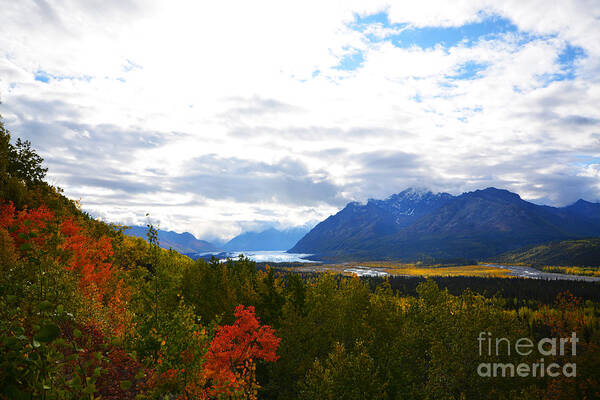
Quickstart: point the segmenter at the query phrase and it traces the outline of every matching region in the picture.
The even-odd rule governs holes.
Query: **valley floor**
[[[519,277],[524,278],[558,280],[600,281],[598,277],[542,271],[531,267],[523,266],[492,264],[485,264],[458,266],[439,265],[427,266],[394,262],[379,261],[377,262],[349,262],[333,264],[303,264],[293,267],[287,267],[283,269],[303,272],[322,273],[337,273],[345,275],[372,276],[382,277],[387,276],[428,277],[453,277],[457,276],[503,278]]]

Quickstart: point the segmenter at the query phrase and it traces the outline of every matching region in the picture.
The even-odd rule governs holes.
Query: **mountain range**
[[[196,258],[199,253],[213,253],[243,251],[262,251],[285,250],[290,248],[296,244],[309,230],[309,228],[303,227],[293,227],[295,228],[281,229],[269,228],[259,232],[245,232],[238,235],[224,244],[219,245],[203,240],[198,239],[188,232],[181,233],[159,230],[158,237],[160,246],[167,249],[171,248],[181,253]],[[124,231],[125,234],[146,239],[147,228],[143,226],[133,226]]]
[[[270,228],[260,232],[245,232],[235,237],[221,247],[227,251],[264,251],[287,250],[294,246],[310,229],[302,227],[295,227],[293,228],[279,230],[274,228]]]
[[[187,254],[209,252],[218,252],[219,250],[215,245],[207,241],[197,239],[189,232],[179,233],[172,231],[168,231],[158,230],[158,237],[160,246],[167,249],[171,248],[183,254]],[[146,239],[147,228],[143,226],[132,226],[124,231],[125,234],[136,237],[140,237]]]
[[[371,199],[364,204],[354,202],[347,204],[345,208],[318,224],[288,252],[314,254],[314,258],[325,260],[359,259],[384,260],[424,260],[485,259],[514,249],[557,240],[564,240],[600,236],[600,204],[580,200],[566,207],[553,207],[535,204],[521,199],[519,195],[502,189],[488,188],[454,196],[447,193],[436,193],[409,189],[382,200]]]

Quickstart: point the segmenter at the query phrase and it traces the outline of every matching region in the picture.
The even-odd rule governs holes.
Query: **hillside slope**
[[[592,238],[590,239],[571,240],[565,241],[553,242],[514,251],[500,255],[491,259],[492,261],[506,263],[519,263],[535,265],[566,266],[591,266],[600,267],[600,238]]]

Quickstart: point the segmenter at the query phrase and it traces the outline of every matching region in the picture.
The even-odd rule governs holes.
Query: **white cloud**
[[[64,187],[68,195],[82,199],[84,207],[115,221],[136,222],[149,212],[167,229],[187,230],[204,237],[230,237],[253,222],[296,225],[326,217],[347,200],[383,197],[415,184],[455,193],[493,184],[520,192],[524,197],[564,204],[580,196],[599,197],[597,167],[577,165],[577,156],[599,157],[600,105],[600,7],[593,1],[567,1],[551,7],[545,1],[431,2],[240,2],[185,3],[160,1],[60,2],[0,0],[0,92],[3,103],[0,110],[13,134],[30,138],[49,163],[51,180]],[[362,33],[350,28],[355,15],[367,15],[386,10],[390,21],[411,27],[457,27],[493,16],[509,19],[520,30],[446,48],[396,47],[388,41],[371,42],[366,34],[385,39],[403,28],[373,24]],[[548,77],[564,72],[556,59],[568,45],[582,47],[587,57],[576,60],[573,80],[549,81]],[[359,51],[365,59],[357,70],[336,69],[345,55]],[[451,80],[469,61],[483,65],[475,79]],[[199,159],[214,160],[203,175],[190,167]],[[312,199],[310,205],[289,204],[292,197]],[[225,199],[211,194],[221,187],[232,192]],[[570,176],[573,183],[566,191],[561,188]],[[35,80],[36,74],[46,74],[47,82]],[[239,183],[239,194],[225,184]],[[237,179],[233,180],[228,164],[233,165]],[[258,204],[250,194],[264,196]],[[290,160],[298,167],[291,173]]]

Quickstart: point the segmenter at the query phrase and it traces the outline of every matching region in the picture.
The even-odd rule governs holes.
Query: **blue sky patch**
[[[38,70],[34,75],[34,79],[43,83],[47,83],[51,80],[55,80],[59,81],[66,80],[70,80],[89,81],[93,78],[87,75],[77,76],[67,76],[55,75],[42,70]]]
[[[468,61],[460,66],[455,75],[446,76],[447,79],[456,80],[475,79],[479,77],[479,73],[487,68],[487,64],[474,62],[475,61]]]
[[[35,80],[38,81],[45,83],[47,83],[50,81],[51,77],[51,76],[43,71],[39,71],[35,73]]]
[[[586,57],[585,51],[580,47],[568,44],[563,50],[557,57],[557,63],[560,65],[563,72],[557,76],[555,80],[563,80],[567,79],[571,80],[574,79],[575,73],[575,63],[577,59]]]
[[[586,55],[585,51],[581,47],[577,46],[572,46],[569,42],[559,55],[557,60],[559,64],[567,66],[572,65],[574,61],[578,58],[585,57]]]
[[[346,55],[341,59],[339,64],[333,68],[335,69],[342,70],[348,70],[348,71],[357,69],[364,61],[363,51],[357,50],[354,52]]]
[[[573,164],[582,167],[586,167],[593,164],[600,164],[600,157],[595,157],[587,155],[575,155],[575,158],[578,160]]]
[[[366,36],[371,42],[391,41],[395,46],[405,48],[416,46],[426,49],[439,45],[445,48],[453,47],[463,42],[467,45],[471,45],[483,38],[490,38],[512,32],[518,32],[518,28],[510,20],[496,16],[488,16],[481,21],[464,25],[460,27],[434,27],[414,28],[405,23],[390,23],[387,12],[380,13],[364,16],[355,15],[355,20],[349,25],[351,29],[361,32],[367,32]],[[368,27],[374,24],[378,24],[385,29],[397,30],[401,32],[391,34],[384,38],[379,37],[367,31]]]
[[[544,88],[553,82],[568,80],[572,80],[575,78],[576,66],[576,62],[578,59],[587,57],[585,51],[580,47],[572,45],[568,43],[557,57],[556,62],[560,68],[560,72],[556,73],[548,73],[537,76]]]

